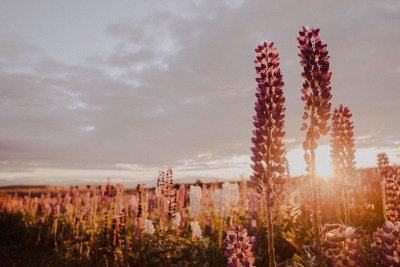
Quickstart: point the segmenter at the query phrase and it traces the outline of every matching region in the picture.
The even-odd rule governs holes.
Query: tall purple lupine
[[[300,50],[299,57],[301,58],[300,63],[303,68],[302,77],[304,81],[302,91],[302,95],[301,99],[305,102],[305,111],[303,117],[304,122],[301,130],[307,132],[305,141],[303,143],[303,149],[306,151],[304,157],[307,164],[307,169],[311,176],[313,207],[314,242],[317,254],[317,267],[321,266],[320,250],[321,250],[320,230],[318,199],[318,193],[315,166],[315,152],[320,135],[326,135],[329,131],[328,121],[330,117],[331,102],[330,104],[331,94],[330,79],[332,74],[329,70],[329,58],[326,44],[318,37],[319,29],[313,28],[311,29],[307,26],[303,26],[299,33],[298,41]]]
[[[271,209],[276,199],[283,200],[284,196],[286,178],[284,177],[285,170],[284,166],[285,162],[285,147],[282,141],[285,134],[283,130],[284,124],[284,112],[286,108],[283,105],[285,101],[283,94],[282,87],[284,86],[278,60],[279,60],[273,41],[269,43],[265,41],[259,45],[255,50],[257,54],[256,65],[255,69],[258,75],[256,79],[258,84],[256,96],[255,108],[254,125],[256,128],[253,132],[254,136],[252,139],[254,146],[250,148],[253,153],[251,160],[255,163],[251,166],[254,171],[251,179],[258,184],[257,191],[261,198],[266,201],[267,206],[268,253],[269,255],[270,266],[276,266],[273,237],[273,230]]]
[[[346,225],[350,226],[348,198],[349,186],[351,183],[350,179],[353,175],[355,170],[355,158],[354,137],[353,130],[354,126],[351,117],[352,115],[347,107],[340,106],[335,109],[332,116],[331,147],[331,154],[334,171],[338,178],[341,191],[344,210],[345,220]]]

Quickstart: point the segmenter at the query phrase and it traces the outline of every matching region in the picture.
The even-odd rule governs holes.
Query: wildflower
[[[170,191],[170,198],[168,200],[168,219],[172,220],[174,216],[176,211],[177,201],[177,191],[175,189]]]
[[[364,232],[361,228],[356,228],[340,225],[338,228],[334,229],[329,232],[325,234],[323,244],[325,248],[330,252],[330,256],[333,266],[362,266],[362,260],[361,256],[362,254],[359,243],[360,234]]]
[[[125,241],[126,241],[125,237],[126,231],[126,212],[124,208],[119,214],[117,217],[117,219],[119,223],[118,225],[119,225],[118,231],[119,233],[119,241],[118,239],[119,244],[124,245],[125,245]]]
[[[373,241],[370,247],[370,255],[369,259],[370,263],[377,266],[381,266],[386,264],[390,266],[400,266],[400,254],[399,231],[399,227],[398,223],[395,224],[389,221],[386,221],[382,228],[378,228],[376,232],[374,232],[373,237]]]
[[[197,218],[199,215],[201,211],[201,205],[202,191],[200,186],[195,186],[191,185],[190,188],[189,194],[190,198],[190,205],[189,210],[190,214],[193,218]]]
[[[388,174],[389,159],[386,153],[380,153],[377,155],[378,161],[378,168],[382,189],[382,203],[384,220],[386,221],[387,219],[387,213],[386,208],[387,210],[386,201],[386,181]]]
[[[151,213],[155,208],[155,201],[153,197],[149,197],[151,198],[148,198],[148,212]]]
[[[254,266],[255,259],[252,251],[251,253],[252,245],[250,242],[250,237],[247,236],[247,230],[240,225],[235,227],[230,224],[227,230],[227,235],[225,243],[227,249],[224,254],[228,258],[228,262],[227,266],[246,266],[246,267],[250,266]]]
[[[254,146],[250,148],[253,153],[251,160],[255,163],[251,166],[254,172],[251,179],[258,184],[257,193],[267,202],[268,251],[269,249],[270,266],[276,266],[273,242],[273,237],[271,207],[273,206],[276,199],[280,200],[284,200],[285,184],[286,180],[284,162],[285,164],[285,147],[283,143],[283,138],[286,134],[283,130],[285,117],[284,112],[286,108],[283,105],[285,101],[282,89],[284,85],[278,61],[280,59],[273,42],[269,43],[265,41],[259,45],[255,50],[257,54],[256,65],[255,69],[258,75],[256,79],[258,86],[256,96],[255,109],[256,113],[253,124],[256,128],[253,132],[254,136],[252,139]]]
[[[287,109],[283,106],[285,100],[282,89],[284,84],[282,80],[282,76],[280,71],[278,54],[273,42],[264,42],[258,46],[256,50],[257,54],[256,67],[257,74],[260,75],[255,79],[258,83],[255,106],[256,116],[254,116],[254,124],[256,128],[253,132],[254,136],[252,139],[254,145],[251,149],[253,153],[251,159],[254,163],[252,166],[254,173],[251,179],[259,184],[259,193],[265,192],[272,197],[276,195],[280,200],[283,196],[286,179],[283,176],[285,170],[284,166],[285,158],[283,157],[285,153],[285,148],[282,141],[285,134],[283,130],[285,116],[283,112]],[[267,202],[272,204],[269,198]],[[270,194],[274,191],[274,195]]]
[[[400,168],[398,167],[393,167],[390,171],[386,180],[385,186],[386,204],[386,208],[389,220],[394,223],[395,222],[400,221],[400,195],[399,197],[398,193],[400,190]]]
[[[379,174],[381,179],[384,179],[386,176],[387,178],[388,173],[389,159],[386,153],[380,153],[377,155],[378,161],[378,168]]]
[[[119,235],[118,226],[119,226],[116,218],[115,217],[112,221],[111,226],[111,230],[112,234],[110,238],[111,240],[110,239],[112,246],[112,251],[118,244]]]
[[[239,185],[235,183],[229,183],[225,182],[222,186],[222,196],[224,203],[227,207],[227,210],[230,210],[231,207],[235,207],[238,205],[240,198],[239,189]]]
[[[194,239],[198,238],[200,239],[202,238],[202,234],[201,229],[199,225],[198,221],[194,221],[190,223],[191,228],[192,232],[192,238]]]
[[[137,210],[138,208],[137,215],[137,220],[139,221],[140,217],[141,219],[142,213],[142,187],[139,183],[137,186],[138,198],[138,205]]]
[[[181,184],[183,185],[180,185],[179,189],[178,193],[179,192],[178,202],[180,207],[183,208],[185,205],[186,190],[185,185]]]
[[[336,107],[332,116],[331,150],[332,164],[333,164],[335,173],[339,179],[339,184],[341,191],[345,217],[346,226],[350,224],[348,199],[349,185],[351,184],[350,177],[353,177],[355,169],[355,161],[354,137],[353,130],[354,126],[351,118],[352,114],[350,114],[349,109],[340,105],[337,109]]]
[[[165,175],[166,180],[165,181],[165,185],[164,196],[166,197],[170,197],[170,195],[173,185],[173,172],[171,168],[168,168]]]
[[[163,171],[159,171],[159,173],[157,181],[156,195],[159,197],[160,197],[164,195],[166,191],[166,187],[165,172]]]
[[[208,210],[204,212],[204,222],[205,226],[204,235],[207,236],[211,236],[212,234],[212,221],[211,216],[209,211]]]
[[[303,143],[303,148],[305,152],[304,157],[307,164],[307,169],[310,174],[312,186],[313,210],[314,240],[316,251],[317,267],[321,266],[320,251],[321,240],[320,239],[320,231],[318,199],[318,193],[315,169],[315,149],[318,147],[316,141],[320,139],[320,135],[326,135],[330,128],[327,124],[330,117],[330,113],[331,103],[328,103],[332,97],[331,93],[330,80],[332,74],[329,70],[329,58],[326,44],[318,37],[319,29],[315,28],[310,29],[306,26],[303,26],[297,39],[299,43],[298,47],[300,50],[299,57],[301,58],[300,63],[303,68],[302,77],[304,81],[302,91],[302,95],[301,99],[305,102],[305,111],[303,117],[303,125],[300,130],[307,132],[305,141]],[[307,120],[311,121],[307,124]]]
[[[172,189],[173,185],[173,172],[171,168],[168,168],[166,172],[162,171],[159,171],[159,176],[158,174],[156,193],[158,197],[162,197],[161,196],[169,197],[171,189]]]
[[[225,211],[225,207],[224,203],[221,189],[216,189],[214,192],[213,198],[214,202],[214,209],[215,213],[222,217],[223,216],[224,216]]]

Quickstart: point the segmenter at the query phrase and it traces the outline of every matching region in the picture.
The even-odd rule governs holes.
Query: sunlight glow
[[[328,145],[324,145],[318,147],[316,151],[316,169],[317,175],[325,178],[331,176],[333,171],[332,166],[330,162],[330,148]],[[300,147],[287,152],[287,156],[288,160],[291,174],[294,176],[301,174],[306,174],[306,164],[304,158],[304,150]]]

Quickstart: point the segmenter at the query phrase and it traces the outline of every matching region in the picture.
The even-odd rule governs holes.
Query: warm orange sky
[[[243,1],[98,1],[3,1],[0,5],[0,150],[0,184],[46,184],[105,183],[107,176],[118,182],[129,183],[156,178],[158,170],[174,167],[176,178],[199,177],[215,177],[220,179],[250,175],[250,154],[254,94],[256,86],[254,64],[256,45],[264,39],[274,41],[280,55],[286,101],[286,138],[291,175],[303,174],[305,166],[301,146],[305,134],[299,131],[304,103],[300,100],[302,84],[296,37],[301,26],[307,25],[320,27],[320,37],[328,44],[332,75],[332,106],[344,105],[349,107],[354,119],[358,167],[375,166],[377,152],[387,152],[392,163],[400,163],[400,60],[400,30],[400,2],[394,0],[378,1]],[[317,154],[318,173],[323,176],[330,176],[329,140],[325,137]]]

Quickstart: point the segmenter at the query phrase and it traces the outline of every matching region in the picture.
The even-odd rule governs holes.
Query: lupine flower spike
[[[251,166],[254,171],[251,179],[258,184],[257,191],[260,197],[266,201],[267,206],[268,251],[271,266],[276,266],[273,239],[273,231],[271,209],[275,201],[284,199],[285,184],[286,180],[284,173],[285,173],[285,147],[282,141],[285,134],[283,130],[284,124],[284,112],[286,108],[283,105],[285,101],[282,89],[284,85],[281,72],[279,66],[279,55],[273,42],[269,43],[265,41],[259,45],[255,50],[257,54],[256,64],[255,68],[258,76],[256,80],[258,84],[256,96],[255,108],[254,125],[256,128],[253,132],[254,136],[252,139],[254,146],[250,148],[253,153],[251,160],[255,163]]]
[[[240,225],[235,227],[230,224],[227,231],[227,235],[225,243],[227,249],[224,254],[228,258],[228,262],[227,267],[235,267],[244,266],[248,267],[250,266],[254,266],[255,259],[252,251],[251,253],[252,246],[250,243],[250,237],[247,236],[247,230]]]
[[[140,219],[142,215],[142,198],[143,192],[142,187],[139,183],[137,186],[138,199],[137,216],[137,221],[139,222]]]
[[[315,165],[315,149],[318,147],[316,141],[320,139],[320,135],[326,135],[331,127],[327,126],[330,115],[331,104],[329,102],[331,95],[330,79],[332,74],[329,70],[328,52],[326,49],[327,45],[318,37],[319,29],[314,28],[310,29],[303,26],[299,33],[298,39],[300,52],[299,57],[301,58],[300,63],[303,68],[302,77],[304,81],[302,91],[302,95],[301,99],[305,102],[305,111],[303,117],[304,122],[301,130],[306,132],[306,138],[302,145],[305,152],[304,158],[307,164],[307,169],[310,173],[312,186],[314,238],[317,255],[317,267],[321,266],[320,251],[321,247],[320,234],[320,226],[318,214],[318,195]]]
[[[350,225],[348,200],[349,186],[351,183],[350,179],[353,175],[355,170],[355,161],[354,137],[353,130],[354,126],[351,118],[352,114],[350,114],[349,109],[341,105],[337,108],[335,108],[332,118],[331,143],[331,154],[334,171],[338,178],[342,194],[342,198],[346,225]]]
[[[387,220],[386,205],[386,192],[385,187],[386,181],[388,174],[389,170],[388,169],[389,163],[389,159],[386,153],[381,153],[377,155],[378,161],[378,167],[380,179],[382,187],[382,198],[383,214],[385,222]]]
[[[374,232],[373,237],[373,241],[370,247],[369,263],[373,266],[400,266],[400,253],[399,230],[399,226],[397,221],[396,225],[389,221],[386,221],[382,228],[378,228],[376,232]]]
[[[360,246],[360,237],[365,231],[359,228],[348,227],[344,225],[325,225],[325,229],[333,226],[338,227],[326,233],[323,238],[324,241],[322,245],[324,251],[327,256],[331,258],[332,266],[342,267],[350,267],[363,266],[362,261],[362,254]]]
[[[390,221],[394,223],[400,221],[400,193],[399,195],[400,189],[400,168],[397,166],[391,168],[387,178],[386,179],[386,184],[385,188],[386,192],[386,207],[388,218]]]
[[[195,186],[191,185],[190,188],[189,194],[190,200],[189,212],[192,217],[194,218],[198,218],[201,212],[202,207],[201,206],[202,191],[200,186]]]

